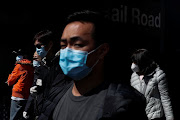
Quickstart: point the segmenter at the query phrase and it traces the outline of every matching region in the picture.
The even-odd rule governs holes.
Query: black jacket
[[[104,105],[103,114],[101,120],[133,120],[131,119],[138,120],[148,120],[145,112],[145,108],[146,102],[144,96],[132,87],[130,85],[118,84],[113,83],[109,83],[108,91],[106,96]],[[55,81],[56,81],[51,90],[49,96],[44,105],[43,108],[42,112],[38,119],[39,120],[51,120],[53,112],[55,108],[62,96],[63,96],[73,83],[72,81],[68,80],[66,80],[65,76],[61,74],[59,74],[56,79]]]
[[[49,91],[57,75],[62,72],[59,65],[59,58],[55,58],[49,65],[50,66],[44,65],[43,65],[35,69],[34,76],[34,81],[33,86],[37,85],[36,84],[37,79],[41,79],[42,81],[42,87],[38,86],[37,91],[39,92],[31,94],[30,95],[27,102],[25,109],[26,113],[27,111],[29,115],[30,113],[30,116],[38,116],[41,112],[44,102],[49,93]]]

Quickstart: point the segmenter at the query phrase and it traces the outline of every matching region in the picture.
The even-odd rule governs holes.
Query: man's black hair
[[[94,32],[92,36],[94,38],[96,45],[97,46],[98,46],[103,43],[107,42],[109,41],[107,41],[109,37],[107,36],[110,35],[109,30],[110,24],[109,24],[110,22],[106,19],[102,13],[96,11],[84,10],[83,11],[75,12],[74,13],[69,15],[67,18],[67,23],[65,24],[68,24],[72,22],[79,21],[83,23],[84,22],[88,22],[93,23],[95,28]]]
[[[52,42],[56,39],[55,38],[53,34],[52,31],[48,30],[44,30],[42,31],[41,31],[35,35],[33,40],[36,41],[37,40],[45,45],[47,45],[51,40]]]

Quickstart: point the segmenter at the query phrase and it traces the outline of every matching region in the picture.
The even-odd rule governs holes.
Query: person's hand
[[[29,117],[28,113],[25,111],[23,113],[23,117],[26,119],[30,118]]]
[[[31,94],[36,93],[37,93],[37,86],[34,86],[30,88],[30,92]]]

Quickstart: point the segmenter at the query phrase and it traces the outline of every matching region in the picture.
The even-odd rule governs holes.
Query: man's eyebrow
[[[80,37],[76,36],[71,38],[70,37],[70,41],[74,42],[79,40],[82,41],[82,39]]]
[[[66,39],[60,39],[60,42],[66,42],[68,40]]]
[[[83,41],[84,41],[81,37],[77,36],[72,37],[70,38],[70,42]],[[67,39],[63,39],[63,38],[59,41],[62,42],[67,42]]]

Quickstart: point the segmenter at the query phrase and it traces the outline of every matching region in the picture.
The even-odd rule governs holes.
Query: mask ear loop
[[[47,53],[46,55],[48,54],[53,45],[50,46],[49,49],[46,51]],[[46,59],[46,56],[44,57]],[[44,47],[44,49],[46,48]],[[54,44],[52,43],[52,44]],[[46,64],[46,63],[45,64]]]
[[[95,49],[89,52],[88,51],[88,55],[94,52],[101,47],[101,45],[99,46]]]
[[[92,69],[96,66],[99,61],[99,58],[96,62],[91,68]]]
[[[50,49],[51,49],[53,45],[52,46],[53,42],[47,51],[47,53],[48,53]]]
[[[100,46],[99,46],[95,49],[89,52],[88,55],[94,52],[102,46],[101,44]],[[92,69],[96,66],[100,59],[100,57],[91,68]]]

